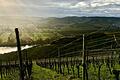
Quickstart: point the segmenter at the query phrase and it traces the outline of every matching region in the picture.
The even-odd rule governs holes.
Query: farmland
[[[63,18],[48,18],[44,19],[42,18],[38,18],[30,19],[30,22],[37,19],[38,22],[34,21],[34,25],[33,25],[23,28],[29,21],[25,23],[20,27],[18,27],[18,28],[20,32],[20,39],[21,45],[35,45],[29,49],[25,49],[20,52],[22,56],[21,58],[23,62],[22,61],[22,65],[24,76],[25,79],[38,80],[46,79],[55,80],[115,80],[113,79],[119,80],[120,64],[120,44],[119,46],[120,40],[120,35],[119,18],[96,17],[95,17],[67,17]],[[1,65],[0,63],[0,67],[1,73],[3,76],[3,80],[4,78],[7,80],[7,77],[9,80],[12,78],[13,80],[13,77],[18,79],[18,76],[22,76],[19,72],[18,64],[20,64],[18,59],[20,58],[17,51],[16,51],[8,53],[2,54],[0,54]],[[3,37],[5,41],[1,40],[1,46],[15,46],[16,44],[15,33],[10,31],[14,28],[14,27],[7,29],[2,30],[6,33],[2,34],[1,35],[1,39]],[[11,74],[14,71],[10,71],[14,69],[15,68],[16,74]],[[30,28],[35,27],[33,30]],[[0,25],[2,26],[6,26],[7,25]],[[23,24],[23,22],[20,23],[19,24]],[[5,74],[10,74],[10,76],[9,75]],[[2,65],[5,64],[5,66]]]

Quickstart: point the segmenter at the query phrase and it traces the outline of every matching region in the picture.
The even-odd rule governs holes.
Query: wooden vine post
[[[19,65],[20,69],[19,67],[20,71],[20,80],[24,80],[24,76],[23,67],[22,60],[21,47],[20,43],[19,34],[18,28],[15,28],[16,37],[17,47],[18,52],[19,56]]]
[[[59,73],[62,73],[61,64],[61,59],[60,48],[58,48],[58,61],[59,59],[58,64],[59,68],[58,66],[59,70],[58,68]]]
[[[85,35],[83,33],[83,80],[86,80],[86,60],[85,47]]]

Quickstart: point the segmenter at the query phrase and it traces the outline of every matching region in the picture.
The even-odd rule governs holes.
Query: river
[[[17,47],[0,47],[0,54],[9,53],[10,52],[17,51]],[[21,50],[26,49],[33,47],[34,46],[25,45],[27,46],[21,46]]]

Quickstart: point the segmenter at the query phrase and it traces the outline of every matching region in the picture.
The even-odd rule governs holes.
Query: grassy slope
[[[62,74],[57,74],[56,72],[49,69],[43,68],[39,66],[38,67],[35,63],[33,66],[32,80],[68,80],[68,78],[64,76],[60,75]]]

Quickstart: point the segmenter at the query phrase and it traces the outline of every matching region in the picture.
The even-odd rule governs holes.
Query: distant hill
[[[36,17],[17,17],[5,16],[1,16],[0,19],[0,45],[3,46],[7,45],[11,45],[15,44],[15,35],[14,30],[17,26],[18,27],[20,31],[20,35],[22,43],[25,44],[37,44],[44,43],[48,42],[48,43],[52,40],[58,39],[62,37],[69,36],[74,36],[85,33],[89,33],[95,31],[101,31],[110,32],[117,31],[117,33],[120,29],[120,18],[112,17],[74,17],[76,16],[70,17],[58,18],[52,17],[48,18]],[[45,39],[46,41],[46,42],[44,41]]]

